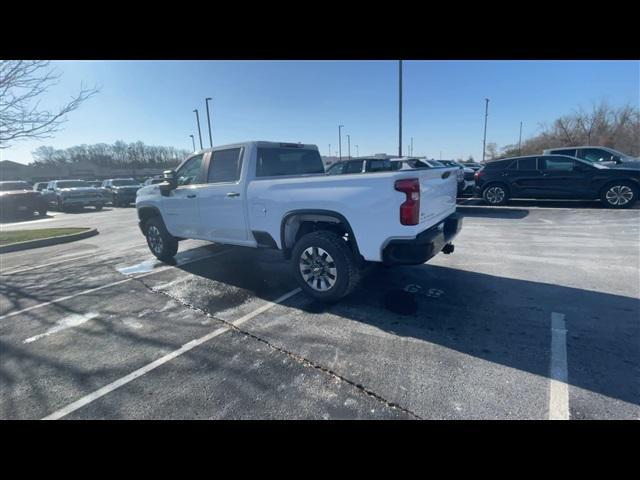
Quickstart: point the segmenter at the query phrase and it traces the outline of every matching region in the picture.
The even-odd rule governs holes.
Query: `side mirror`
[[[177,178],[175,170],[167,170],[163,172],[164,182],[158,184],[160,191],[163,196],[168,196],[171,190],[177,189]]]

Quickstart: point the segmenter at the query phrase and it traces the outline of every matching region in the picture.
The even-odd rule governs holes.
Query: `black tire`
[[[347,242],[337,234],[329,231],[315,231],[305,235],[294,245],[292,253],[292,266],[294,276],[303,290],[313,298],[326,302],[334,302],[343,298],[351,293],[358,284],[360,277],[360,272],[354,255]],[[322,249],[328,254],[327,258],[331,258],[334,262],[328,262],[325,266],[335,269],[334,283],[330,286],[325,279],[324,285],[329,287],[321,291],[316,284],[315,289],[303,276],[301,259],[304,254],[306,259],[311,257],[304,253],[309,247],[315,256],[315,249]],[[323,281],[311,276],[311,283],[318,282],[323,286]],[[320,261],[321,254],[315,257]]]
[[[630,208],[638,199],[640,192],[637,186],[633,182],[621,180],[612,182],[607,185],[602,189],[600,197],[601,201],[606,208],[619,209]]]
[[[95,210],[98,211],[102,210],[103,208],[103,204],[98,204],[96,205],[95,206]]]
[[[38,215],[41,217],[45,217],[47,214],[47,207],[45,206],[38,208]]]
[[[66,210],[62,201],[59,197],[58,199],[57,202],[57,210],[60,212],[65,212]]]
[[[482,192],[482,196],[485,202],[486,203],[493,206],[498,206],[505,205],[508,201],[509,197],[509,193],[508,189],[505,185],[497,183],[493,183],[495,184],[490,184],[485,187]]]
[[[114,207],[119,207],[120,205],[120,204],[116,197],[114,197],[112,201],[113,208]]]
[[[164,262],[170,261],[176,254],[178,250],[178,240],[168,232],[161,218],[156,216],[149,219],[145,224],[145,235],[149,248],[156,258]]]

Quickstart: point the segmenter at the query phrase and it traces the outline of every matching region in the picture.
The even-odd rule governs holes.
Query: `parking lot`
[[[154,261],[138,228],[135,207],[73,213],[51,212],[46,218],[1,226],[5,229],[78,226],[97,227],[101,234],[83,241],[0,255],[0,417],[7,419],[577,419],[640,419],[640,209],[608,210],[593,202],[554,202],[514,201],[507,207],[485,207],[476,199],[462,199],[458,210],[465,218],[453,255],[439,255],[421,267],[372,267],[353,295],[334,305],[320,304],[301,293],[278,252],[183,241],[173,266]]]

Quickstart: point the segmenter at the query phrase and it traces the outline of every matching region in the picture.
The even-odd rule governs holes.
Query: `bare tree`
[[[79,93],[54,111],[45,110],[39,108],[40,101],[49,88],[57,83],[61,75],[50,68],[48,61],[0,60],[0,148],[8,148],[11,143],[23,139],[32,139],[51,138],[54,133],[60,130],[62,126],[67,120],[67,114],[77,109],[88,99],[99,91],[97,88],[89,89],[81,85]]]

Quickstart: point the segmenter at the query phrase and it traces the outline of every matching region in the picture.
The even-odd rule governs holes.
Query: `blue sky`
[[[189,134],[198,135],[193,108],[199,108],[204,146],[208,146],[204,97],[212,96],[212,125],[214,145],[246,140],[290,141],[317,144],[323,155],[338,150],[338,124],[343,124],[343,156],[347,148],[346,134],[351,134],[352,156],[357,143],[361,155],[379,153],[397,153],[397,123],[398,67],[395,61],[60,61],[51,63],[62,75],[61,81],[49,91],[41,105],[52,107],[76,92],[81,83],[102,85],[102,91],[69,117],[64,129],[52,139],[20,142],[0,152],[1,158],[26,163],[32,160],[31,152],[40,145],[51,145],[57,148],[119,140],[192,149]],[[575,109],[605,99],[616,105],[628,103],[640,104],[640,61],[404,61],[403,141],[405,154],[410,137],[414,137],[414,154],[438,158],[481,157],[485,97],[490,98],[487,140],[502,146],[518,142],[519,122],[523,121],[523,138],[534,135],[541,125]]]

